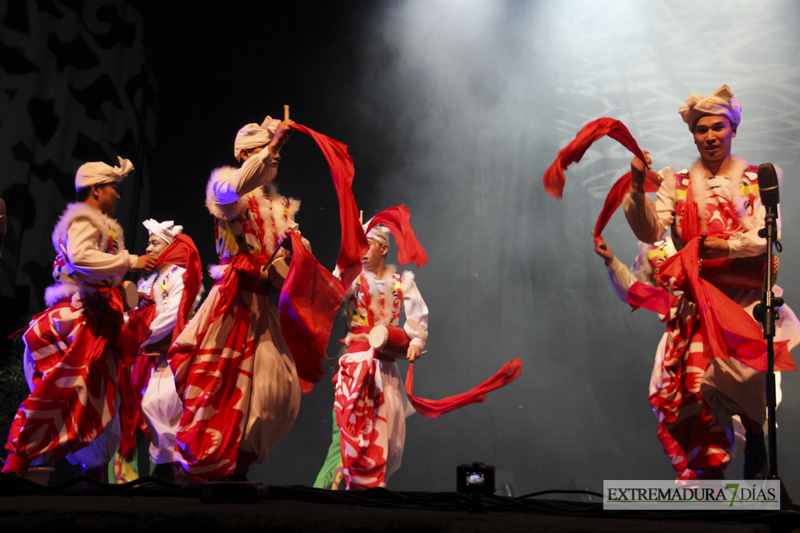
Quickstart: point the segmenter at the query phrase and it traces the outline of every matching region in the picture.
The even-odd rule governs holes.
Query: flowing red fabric
[[[403,264],[414,262],[418,269],[428,261],[428,256],[416,237],[410,222],[410,212],[405,205],[400,205],[389,208],[379,213],[372,218],[368,224],[366,234],[374,227],[379,224],[386,226],[392,232],[398,247],[398,263]]]
[[[352,157],[348,154],[346,145],[299,124],[293,124],[292,128],[311,136],[321,149],[329,165],[339,202],[341,230],[341,245],[336,264],[342,273],[353,272],[351,268],[360,264],[361,259],[368,249],[368,244],[360,221],[356,204],[352,191],[352,185],[354,174],[354,167]],[[345,291],[357,273],[348,280],[342,279],[341,284]]]
[[[596,240],[601,236],[603,231],[611,217],[616,211],[621,204],[625,196],[629,191],[632,178],[631,172],[627,172],[614,184],[608,194],[601,212],[597,219],[595,228],[593,234]],[[659,175],[651,170],[647,170],[644,186],[645,192],[657,192],[660,186],[661,179]]]
[[[120,294],[116,289],[103,287],[97,289],[94,295],[83,299],[83,317],[76,321],[70,344],[67,348],[48,321],[49,315],[69,306],[66,302],[52,307],[25,332],[26,343],[34,353],[43,354],[36,362],[36,369],[41,375],[33,392],[22,402],[12,423],[6,449],[17,456],[4,471],[9,471],[11,467],[22,473],[31,459],[53,460],[63,457],[92,443],[103,431],[115,412],[117,385],[115,354],[118,348],[118,333],[122,324],[123,306]]]
[[[416,411],[426,416],[433,418],[473,403],[483,402],[488,393],[513,381],[521,375],[521,360],[517,358],[506,363],[496,374],[472,389],[466,392],[438,400],[424,399],[413,394],[413,363],[409,365],[405,382],[405,387],[408,398]]]
[[[145,427],[143,414],[141,408],[141,401],[144,388],[147,384],[153,364],[154,357],[136,357],[140,346],[146,340],[150,333],[149,325],[155,317],[155,305],[146,305],[127,312],[128,320],[123,325],[120,333],[123,357],[118,367],[118,393],[120,397],[119,413],[120,423],[120,441],[118,451],[119,455],[127,461],[132,461],[136,446],[136,430]]]
[[[137,360],[136,355],[142,342],[147,339],[150,333],[149,325],[155,316],[155,305],[148,305],[128,311],[128,319],[122,326],[120,332],[121,354],[117,371],[117,390],[120,397],[120,402],[118,410],[120,423],[120,440],[118,452],[126,461],[132,461],[136,446],[136,429],[140,427],[143,421],[143,414],[141,410],[141,392],[137,388],[131,375],[131,368],[137,366]]]
[[[758,371],[767,371],[767,346],[761,330],[753,319],[740,307],[712,284],[699,276],[699,261],[698,252],[700,237],[694,236],[679,253],[669,258],[660,265],[656,278],[667,283],[671,278],[677,286],[682,289],[691,300],[695,301],[702,321],[703,337],[707,342],[711,356],[725,359],[730,356]],[[776,343],[774,369],[778,371],[797,369],[784,343]],[[694,203],[687,200],[687,207]]]
[[[337,278],[327,271],[305,247],[299,233],[291,231],[292,255],[290,267],[281,291],[279,303],[279,318],[284,338],[293,356],[304,392],[309,392],[311,387],[324,375],[322,365],[334,320],[345,294]]]
[[[208,326],[198,332],[194,346],[175,344],[171,349],[169,362],[175,375],[176,389],[184,401],[184,409],[176,439],[175,458],[189,477],[197,481],[229,475],[234,471],[239,453],[239,446],[245,430],[246,415],[244,394],[250,394],[252,378],[252,359],[256,350],[252,339],[248,341],[251,316],[250,309],[244,305],[234,305],[229,315],[232,327],[222,346],[204,346],[204,340],[209,331]],[[209,295],[219,301],[219,292]],[[238,302],[241,294],[235,294]]]
[[[228,262],[229,266],[224,274],[222,279],[214,285],[218,288],[219,300],[223,304],[216,306],[213,310],[206,327],[198,332],[194,345],[199,347],[208,332],[208,327],[230,309],[239,300],[242,289],[254,290],[259,287],[261,267],[267,262],[268,258],[265,254],[239,254]],[[175,376],[176,389],[179,395],[185,398],[188,372],[191,366],[191,362],[196,356],[191,347],[172,344],[169,353],[169,364]],[[249,323],[249,309],[237,311],[237,316],[244,316],[245,324]]]
[[[121,352],[121,366],[129,367],[135,360],[139,349],[142,342],[146,340],[150,334],[149,326],[155,316],[155,305],[145,305],[127,312],[128,319],[123,325],[120,332]]]
[[[131,377],[130,368],[119,364],[117,371],[117,393],[120,398],[118,410],[120,429],[120,440],[117,453],[127,461],[132,461],[136,447],[136,430],[143,421],[143,414],[141,410],[141,396],[136,389]]]
[[[544,186],[547,193],[560,199],[563,195],[563,190],[566,180],[564,172],[569,165],[580,160],[588,148],[596,141],[604,136],[608,136],[620,143],[642,161],[645,161],[645,157],[635,140],[622,122],[606,117],[597,119],[585,125],[568,145],[560,150],[556,159],[547,170],[544,175]]]
[[[654,287],[637,281],[632,284],[627,293],[626,301],[635,309],[641,307],[664,316],[663,322],[669,319],[671,308],[676,305],[677,298],[667,290],[659,287]]]
[[[313,255],[305,250],[298,235],[292,235],[293,256],[289,272],[282,288],[279,305],[279,314],[284,337],[295,360],[303,392],[308,393],[314,385],[323,375],[322,366],[333,322],[346,290],[361,270],[361,259],[369,248],[352,191],[352,184],[355,172],[352,158],[347,151],[347,146],[300,124],[293,124],[292,128],[311,136],[320,148],[328,163],[339,203],[341,231],[341,244],[336,263],[341,273],[341,281],[335,278],[321,266]]]
[[[219,288],[220,300],[223,304],[215,309],[209,320],[209,324],[214,322],[221,316],[226,313],[237,300],[241,291],[245,289],[253,289],[259,285],[261,268],[266,264],[269,258],[264,254],[253,254],[245,253],[237,255],[229,262],[230,266],[225,272],[222,278],[217,284]]]

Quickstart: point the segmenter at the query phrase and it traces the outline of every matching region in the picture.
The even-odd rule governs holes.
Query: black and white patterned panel
[[[53,252],[50,237],[54,221],[67,203],[74,200],[74,172],[83,162],[101,160],[114,165],[118,155],[131,159],[137,169],[129,177],[123,187],[123,197],[116,215],[126,230],[141,218],[136,211],[149,206],[146,165],[152,151],[155,123],[155,84],[148,68],[144,43],[144,16],[137,4],[118,0],[59,1],[55,0],[13,1],[0,4],[0,166],[3,170],[0,180],[0,195],[5,199],[9,213],[9,229],[4,241],[0,277],[3,307],[10,301],[14,312],[4,322],[13,321],[9,328],[41,308],[44,288],[49,284]]]

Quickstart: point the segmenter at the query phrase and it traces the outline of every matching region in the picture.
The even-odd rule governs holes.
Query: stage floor
[[[176,486],[152,482],[84,488],[82,483],[59,488],[35,486],[3,474],[0,478],[0,525],[3,531],[103,531],[107,530],[159,532],[192,531],[240,531],[253,528],[283,531],[320,531],[331,532],[388,531],[494,532],[567,531],[662,532],[691,531],[735,533],[741,531],[785,532],[800,528],[800,513],[792,510],[755,513],[739,511],[669,512],[603,512],[602,503],[533,497],[505,498],[493,496],[483,500],[478,513],[469,497],[454,493],[397,492],[383,489],[355,492],[329,491],[298,486],[284,487],[231,483]]]

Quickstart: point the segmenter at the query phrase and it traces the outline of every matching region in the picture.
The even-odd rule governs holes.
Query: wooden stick
[[[282,244],[279,244],[275,249],[267,261],[262,268],[262,270],[268,267],[268,266],[272,261],[275,257],[280,249],[282,248]]]
[[[265,264],[263,268],[265,268],[270,264],[277,254],[279,250],[283,247],[282,244],[278,244]],[[291,236],[287,235],[284,237],[289,238]]]
[[[284,105],[284,121],[286,121],[290,120],[289,107],[289,105]]]

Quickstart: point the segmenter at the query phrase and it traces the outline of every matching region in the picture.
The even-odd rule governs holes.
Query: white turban
[[[378,242],[383,245],[389,245],[389,239],[391,234],[390,230],[386,227],[381,225],[377,225],[371,229],[367,235],[367,238],[374,240]]]
[[[128,173],[134,169],[133,165],[129,160],[118,157],[120,166],[112,167],[103,162],[91,162],[81,165],[76,173],[75,180],[75,188],[78,190],[96,184],[121,183]]]
[[[268,115],[260,125],[253,123],[248,124],[241,128],[237,133],[234,145],[234,155],[238,161],[241,161],[241,150],[250,149],[265,146],[270,143],[274,136],[280,121],[272,118]]]
[[[153,219],[150,219],[143,221],[143,225],[148,229],[150,235],[154,235],[169,243],[173,240],[176,235],[182,233],[183,227],[179,225],[175,225],[174,221],[168,220],[170,221],[159,222]]]
[[[741,119],[741,105],[739,101],[733,98],[733,94],[730,88],[726,85],[722,85],[716,91],[706,98],[692,92],[687,99],[685,104],[679,108],[679,112],[691,131],[699,118],[704,115],[708,115],[723,116],[729,119],[734,130],[738,127]]]

